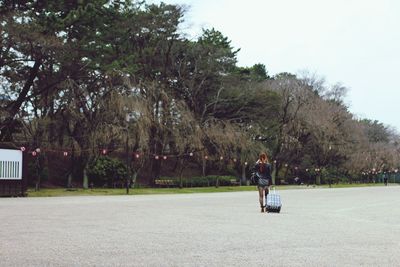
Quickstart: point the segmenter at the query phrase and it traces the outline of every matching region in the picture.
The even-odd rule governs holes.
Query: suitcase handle
[[[275,186],[274,184],[272,187],[271,185],[271,192],[273,190],[274,195],[276,193]]]

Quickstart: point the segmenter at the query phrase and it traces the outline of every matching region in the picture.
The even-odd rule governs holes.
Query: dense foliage
[[[92,162],[89,166],[88,173],[88,177],[91,182],[95,186],[103,186],[114,187],[124,185],[126,179],[127,173],[127,169],[125,164],[119,160],[108,157],[100,157]]]

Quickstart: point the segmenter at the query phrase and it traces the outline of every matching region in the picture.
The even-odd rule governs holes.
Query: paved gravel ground
[[[257,266],[400,266],[400,186],[334,189],[305,189],[280,191],[284,205],[281,214],[260,213],[257,203],[257,192],[246,192],[172,195],[27,198],[0,199],[0,266]]]

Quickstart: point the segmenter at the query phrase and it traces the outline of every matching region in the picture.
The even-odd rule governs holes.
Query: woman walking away
[[[268,161],[268,158],[266,153],[261,153],[257,162],[255,166],[254,165],[255,174],[258,180],[259,201],[261,209],[261,212],[265,212],[265,209],[264,200],[267,196],[269,192],[268,186],[272,184],[271,171],[271,166]]]

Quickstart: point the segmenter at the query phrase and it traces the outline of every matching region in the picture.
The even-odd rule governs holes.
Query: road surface
[[[260,213],[257,192],[243,192],[196,194],[131,196],[89,196],[38,198],[0,198],[0,266],[283,266],[400,266],[400,186],[337,189],[300,189],[279,191],[284,202],[281,214]]]

